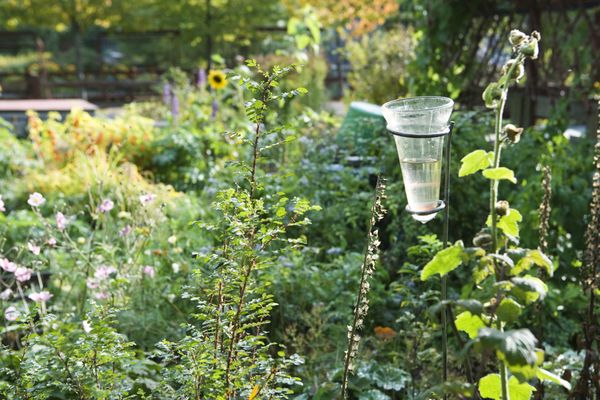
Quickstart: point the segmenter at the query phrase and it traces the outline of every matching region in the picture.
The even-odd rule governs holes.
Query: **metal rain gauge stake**
[[[454,103],[450,98],[434,96],[419,97],[395,100],[385,103],[382,107],[382,112],[387,123],[387,129],[394,136],[408,202],[406,209],[416,221],[426,223],[434,219],[438,212],[444,210],[443,243],[445,249],[448,243],[450,146],[453,124],[450,120]],[[442,339],[443,381],[447,382],[447,314],[445,306],[442,306],[441,316],[442,320]],[[441,278],[441,300],[445,301],[447,297],[446,276]],[[442,163],[444,167],[444,198],[440,200],[440,191],[442,175]]]

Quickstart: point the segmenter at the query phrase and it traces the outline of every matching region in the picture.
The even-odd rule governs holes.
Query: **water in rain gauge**
[[[387,128],[394,136],[402,172],[408,204],[407,209],[417,221],[424,223],[434,219],[441,205],[440,194],[442,163],[445,136],[448,131],[448,125],[454,102],[450,98],[428,96],[390,101],[382,106],[382,111],[387,123]]]

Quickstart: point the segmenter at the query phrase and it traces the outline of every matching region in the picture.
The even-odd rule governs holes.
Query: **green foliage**
[[[426,264],[421,273],[421,280],[425,281],[435,274],[442,276],[444,276],[458,267],[462,263],[463,251],[462,243],[459,243],[438,252],[430,262]]]

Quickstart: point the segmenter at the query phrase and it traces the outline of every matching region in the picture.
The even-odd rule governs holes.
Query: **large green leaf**
[[[502,300],[496,311],[496,314],[500,320],[504,322],[511,323],[517,320],[521,313],[523,307],[513,299],[507,297]]]
[[[473,339],[477,337],[479,330],[486,327],[486,325],[482,318],[478,315],[474,315],[469,311],[464,311],[456,316],[455,321],[456,328],[461,331],[466,332],[469,338]]]
[[[486,151],[482,150],[475,150],[467,155],[461,159],[461,166],[459,172],[459,177],[467,176],[476,172],[483,169],[487,168],[491,165],[490,156]]]
[[[514,175],[514,171],[511,170],[505,167],[500,167],[496,168],[485,169],[483,172],[483,176],[488,179],[495,180],[508,180],[512,182],[512,183],[516,183],[517,181]]]
[[[499,330],[491,328],[483,328],[479,330],[478,339],[483,346],[494,349],[499,353],[498,355],[501,359],[505,360],[508,365],[535,365],[538,359],[536,348],[537,338],[527,329],[511,330],[503,332]]]
[[[462,263],[463,248],[461,244],[459,243],[439,251],[429,263],[427,263],[421,273],[421,280],[426,281],[432,276],[436,274],[443,276],[455,269]]]
[[[501,378],[499,374],[489,374],[479,379],[479,392],[483,398],[495,400],[501,400],[502,393],[501,384]],[[510,400],[529,400],[535,390],[535,388],[527,383],[520,383],[515,377],[511,377],[508,383]]]
[[[519,236],[519,224],[522,220],[522,215],[518,210],[510,208],[508,213],[500,218],[496,226],[503,231],[506,235],[511,237],[518,238]],[[487,226],[491,226],[491,217],[489,214],[486,223]]]
[[[521,277],[515,277],[510,280],[515,285],[512,289],[512,293],[519,298],[523,300],[528,304],[538,300],[543,300],[548,290],[547,285],[543,281],[536,277],[528,275]]]

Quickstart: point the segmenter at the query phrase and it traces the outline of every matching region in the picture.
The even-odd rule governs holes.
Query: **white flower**
[[[0,195],[0,212],[5,212],[6,210],[5,208],[5,204],[2,198],[2,195]]]
[[[15,321],[20,316],[20,312],[13,306],[8,306],[4,312],[4,317],[5,315],[6,320],[11,321]]]
[[[176,263],[172,263],[172,268],[174,273],[178,273],[180,270],[180,264]]]
[[[7,300],[12,296],[13,292],[9,287],[8,289],[6,289],[0,293],[0,299],[3,300]]]
[[[112,274],[116,272],[116,269],[112,266],[101,265],[96,271],[95,270],[94,276],[96,279],[101,280],[107,279]]]
[[[155,200],[156,196],[156,195],[149,193],[148,194],[142,195],[139,198],[140,201],[143,207]]]
[[[36,293],[32,293],[28,296],[32,301],[37,302],[45,302],[49,300],[49,299],[53,297],[53,295],[47,291],[43,291]]]
[[[151,266],[144,266],[143,270],[144,271],[142,272],[150,278],[154,278],[155,274],[155,271],[153,267]]]
[[[31,269],[24,267],[18,267],[14,272],[16,280],[19,282],[24,282],[28,281],[31,277],[33,271]]]
[[[9,261],[8,259],[3,258],[1,259],[0,260],[0,267],[4,270],[8,272],[15,272],[18,266],[14,263]]]
[[[114,203],[109,199],[104,199],[100,205],[98,207],[98,211],[104,213],[110,212],[114,207]]]
[[[63,230],[65,229],[68,223],[68,221],[64,214],[60,212],[59,211],[56,215],[56,222],[58,230],[62,231]]]
[[[32,195],[31,193],[27,202],[31,207],[38,207],[45,203],[45,199],[40,193],[36,192],[35,191]]]
[[[30,242],[28,242],[27,246],[30,252],[31,251],[36,256],[40,254],[41,248],[40,246],[35,245]]]
[[[89,321],[85,320],[83,321],[82,322],[82,326],[85,333],[90,333],[92,329],[91,323]]]
[[[176,243],[177,239],[178,238],[174,235],[171,236],[167,239],[168,243],[174,245]]]

